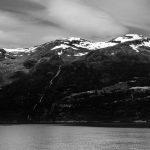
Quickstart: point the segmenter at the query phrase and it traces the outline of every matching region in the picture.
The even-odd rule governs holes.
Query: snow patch
[[[58,55],[60,56],[64,53],[62,51],[57,53],[59,54]]]
[[[78,53],[73,56],[83,56],[89,53],[87,52],[83,53]]]
[[[36,47],[32,47],[28,48],[24,48],[10,49],[4,48],[4,50],[8,53],[15,53],[15,54],[19,53],[23,52],[21,53],[25,53],[36,52],[34,51],[38,48]]]
[[[125,36],[116,38],[114,41],[121,42],[122,43],[130,41],[138,40],[143,39],[143,36],[136,34],[126,34]]]
[[[150,47],[150,41],[146,41],[148,42],[143,42],[143,44],[142,45],[146,47]]]
[[[69,48],[71,47],[65,44],[60,44],[62,45],[56,46],[50,50],[52,50],[61,49],[59,48],[64,49]]]
[[[117,43],[107,42],[98,42],[92,43],[94,42],[85,41],[87,42],[80,42],[80,44],[74,44],[74,46],[81,48],[89,49],[90,50],[94,50],[104,48],[113,46],[117,45]]]
[[[138,48],[139,46],[134,45],[130,45],[131,48],[137,52],[139,52]]]
[[[150,41],[144,41],[140,44],[136,44],[138,45],[133,44],[129,46],[137,52],[139,52],[138,48],[143,46],[146,47],[150,47]]]
[[[71,49],[78,50],[78,49],[74,47],[70,47],[73,48]]]
[[[81,39],[82,38],[75,37],[71,37],[67,39],[70,41],[80,41]]]

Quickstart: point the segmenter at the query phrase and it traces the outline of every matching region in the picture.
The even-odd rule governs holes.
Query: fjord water
[[[10,126],[0,126],[0,150],[150,150],[150,129],[128,128],[114,128],[92,127],[82,127],[53,125],[14,125]]]

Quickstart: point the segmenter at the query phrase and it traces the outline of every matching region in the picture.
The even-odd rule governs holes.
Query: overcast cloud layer
[[[44,43],[59,38],[72,36],[76,36],[91,40],[101,41],[102,40],[108,40],[115,37],[128,33],[134,32],[148,36],[150,35],[150,1],[148,0],[85,0],[0,0],[0,47],[14,48],[19,47],[26,47]]]

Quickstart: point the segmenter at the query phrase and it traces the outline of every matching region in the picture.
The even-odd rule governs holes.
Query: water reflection
[[[88,127],[76,127],[44,125],[17,125],[13,126],[0,126],[0,150],[149,150],[150,148],[150,141],[149,143],[150,135],[150,130],[148,129],[141,129],[119,128],[110,128]]]

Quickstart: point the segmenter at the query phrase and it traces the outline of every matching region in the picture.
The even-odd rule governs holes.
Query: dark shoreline
[[[69,123],[63,125],[76,126],[81,126],[96,127],[106,127],[121,128],[150,128],[150,125],[149,125],[145,123],[70,123],[68,124]]]
[[[34,124],[32,125],[36,124],[43,125],[41,124],[54,125],[70,126],[78,126],[93,127],[106,127],[121,128],[150,128],[150,124],[148,124],[145,122],[136,123],[134,122],[124,122],[126,123],[122,122],[124,123],[116,122],[108,122],[110,123],[104,122],[71,122],[59,121],[55,122],[47,121],[39,121],[35,122],[37,121],[27,122],[22,121],[20,122],[0,122],[0,126],[3,125],[25,125],[32,124],[30,125]]]

